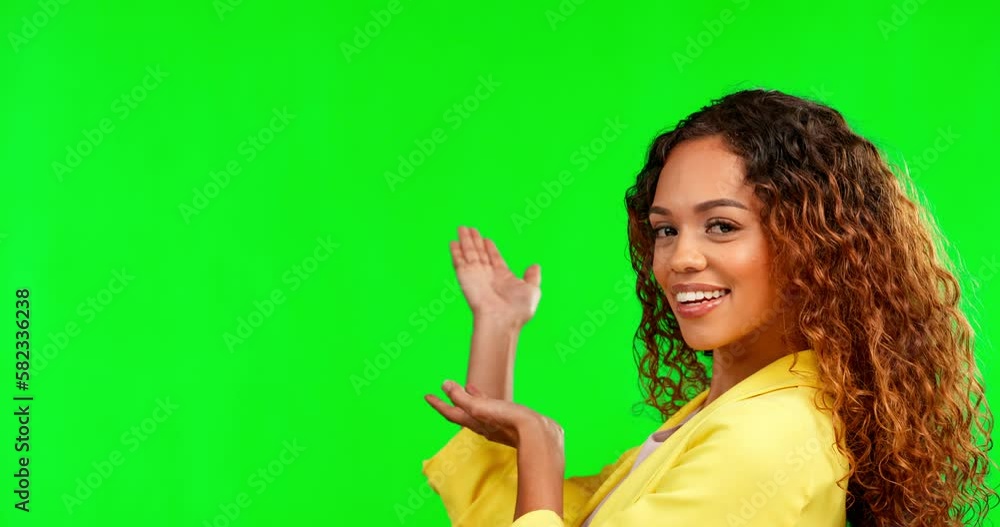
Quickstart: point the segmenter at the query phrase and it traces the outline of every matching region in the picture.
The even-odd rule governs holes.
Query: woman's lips
[[[678,303],[674,314],[682,318],[696,318],[701,317],[709,313],[716,307],[726,300],[730,293],[727,291],[724,295],[718,298],[691,303]]]

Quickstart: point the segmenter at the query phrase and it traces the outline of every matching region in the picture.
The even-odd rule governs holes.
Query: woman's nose
[[[676,239],[669,261],[672,271],[679,273],[688,273],[703,270],[706,264],[706,258],[693,237],[679,234]]]

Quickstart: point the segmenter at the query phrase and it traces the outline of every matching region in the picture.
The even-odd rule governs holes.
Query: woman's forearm
[[[513,401],[513,374],[517,342],[521,328],[520,324],[497,317],[475,316],[466,382],[472,384],[489,397]]]
[[[550,510],[556,512],[559,516],[563,516],[563,485],[565,474],[565,466],[562,430],[550,423],[542,426],[533,426],[526,430],[521,431],[517,454],[518,483],[517,496],[514,519],[534,510]]]

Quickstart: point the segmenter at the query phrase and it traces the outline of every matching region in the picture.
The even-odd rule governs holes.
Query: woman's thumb
[[[536,286],[540,286],[541,280],[541,269],[539,264],[533,264],[527,268],[524,274],[524,281],[532,284]]]

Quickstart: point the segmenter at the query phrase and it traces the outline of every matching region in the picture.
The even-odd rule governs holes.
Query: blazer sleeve
[[[463,427],[438,453],[423,463],[423,473],[428,479],[431,488],[439,494],[453,526],[504,527],[512,526],[517,489],[516,450],[507,446],[492,442]],[[564,481],[564,512],[566,521],[571,522],[579,515],[584,513],[583,508],[589,499],[610,475],[638,446],[622,454],[616,462],[608,465],[595,475],[570,477]]]
[[[815,416],[784,412],[782,408],[769,405],[744,408],[740,403],[735,403],[719,409],[694,432],[689,448],[680,455],[675,465],[659,474],[638,499],[609,516],[604,516],[593,527],[662,527],[682,525],[737,525],[753,527],[776,527],[802,525],[804,510],[836,511],[843,506],[835,481],[843,475],[837,464],[831,437],[822,426],[817,427]],[[512,527],[562,527],[567,523],[551,510],[536,510],[521,516]],[[829,516],[820,515],[821,521],[831,521]]]

